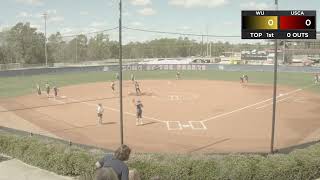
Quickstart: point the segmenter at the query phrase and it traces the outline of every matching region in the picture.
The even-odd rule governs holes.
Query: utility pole
[[[201,47],[201,57],[203,57],[203,46],[204,42],[203,41],[204,39],[202,38],[204,38],[202,34],[201,38],[202,36]]]
[[[275,52],[274,59],[274,81],[273,98],[273,104],[272,121],[272,126],[271,139],[271,143],[270,152],[273,153],[274,153],[274,144],[275,128],[276,114],[276,110],[277,92],[277,77],[278,59],[278,41],[276,38],[275,43],[275,47],[274,54]],[[275,6],[276,12],[278,9],[278,0],[275,0]]]
[[[122,83],[122,0],[120,0],[119,5],[119,79],[120,99],[120,128],[121,146],[124,142],[123,137],[123,100]]]
[[[75,47],[76,45],[75,50],[75,63],[79,62],[78,61],[78,35],[76,35],[75,42]]]
[[[283,63],[285,63],[286,59],[285,60],[286,52],[286,40],[283,40]]]
[[[46,31],[47,27],[47,20],[48,14],[46,12],[43,14],[45,26],[45,66],[48,67],[47,50],[47,29]]]

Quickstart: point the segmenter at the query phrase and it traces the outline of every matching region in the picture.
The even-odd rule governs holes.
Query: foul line
[[[256,108],[258,111],[258,109],[262,109],[271,105],[273,105],[273,103],[270,103]],[[293,97],[294,96],[291,96],[284,98],[280,100],[277,100],[276,104],[277,103],[278,103],[286,100]]]
[[[231,114],[247,109],[255,106],[269,101],[273,99],[274,98],[269,98],[269,99],[250,105],[234,110],[230,112],[225,113],[218,115],[202,120],[200,121],[205,122],[215,119],[226,116],[230,114]],[[296,93],[297,92],[298,92],[311,87],[315,85],[313,84],[314,85],[310,85],[299,89],[297,89],[293,91],[291,91],[287,93],[277,96],[277,98],[280,97],[285,96]]]

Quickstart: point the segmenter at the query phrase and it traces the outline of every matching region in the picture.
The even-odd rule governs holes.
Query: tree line
[[[206,56],[208,51],[213,56],[221,56],[225,52],[238,52],[242,50],[253,50],[251,49],[263,50],[270,45],[254,44],[232,44],[228,42],[215,42],[210,45],[205,42],[201,42],[193,40],[187,37],[181,37],[177,38],[161,38],[143,42],[131,42],[123,45],[123,58],[127,59],[148,58],[171,58],[197,56]],[[117,41],[111,40],[108,34],[102,33],[97,33],[93,35],[83,34],[67,37],[63,36],[59,31],[54,34],[51,34],[47,40],[47,57],[49,63],[56,63],[60,62],[69,63],[75,63],[85,61],[93,61],[118,58],[119,56],[119,46]],[[0,32],[0,64],[16,63],[29,64],[45,64],[45,36],[43,32],[38,32],[36,28],[30,26],[30,23],[22,23],[20,22],[11,28]]]

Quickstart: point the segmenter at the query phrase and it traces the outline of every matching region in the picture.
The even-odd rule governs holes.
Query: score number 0
[[[310,19],[308,19],[305,21],[305,25],[309,27],[312,23]],[[273,26],[274,22],[271,18],[270,20],[269,18],[268,23],[269,26]]]

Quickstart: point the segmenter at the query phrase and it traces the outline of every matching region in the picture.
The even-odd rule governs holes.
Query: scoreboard
[[[242,11],[242,39],[316,39],[317,34],[316,29],[316,11],[292,10],[294,11]]]

